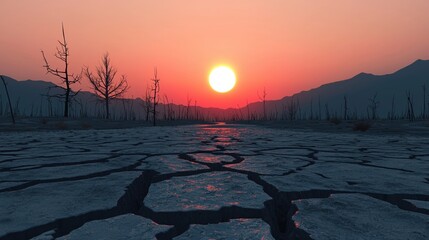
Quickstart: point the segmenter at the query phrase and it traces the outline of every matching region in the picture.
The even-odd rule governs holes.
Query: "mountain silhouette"
[[[343,118],[345,101],[347,101],[347,118],[366,118],[373,103],[377,103],[377,117],[386,118],[393,114],[397,117],[405,116],[407,109],[407,93],[410,94],[416,116],[420,116],[423,111],[423,86],[429,87],[429,60],[419,60],[393,73],[384,75],[376,75],[362,72],[349,79],[328,83],[313,89],[308,90],[277,100],[266,101],[266,119],[287,119],[291,118],[291,112],[295,112],[295,118],[319,118],[336,117]],[[5,77],[15,110],[19,115],[28,116],[45,116],[52,115],[61,116],[63,105],[59,99],[46,97],[61,92],[54,83],[39,80],[37,81],[32,80],[18,81],[9,77]],[[206,108],[195,106],[188,107],[183,105],[171,104],[166,105],[160,104],[158,116],[163,119],[173,118],[202,118],[206,120],[255,119],[263,119],[263,102],[256,102],[242,108],[219,109],[215,108]],[[71,109],[71,116],[102,117],[104,110],[103,106],[93,93],[82,90],[76,97]],[[144,119],[143,100],[138,98],[136,99],[120,99],[112,102],[112,118]],[[6,95],[3,87],[0,87],[0,116],[8,113]],[[429,106],[426,105],[426,113],[429,113]],[[428,105],[429,97],[425,98]]]
[[[319,101],[322,118],[326,118],[326,109],[327,107],[331,116],[343,117],[344,113],[344,99],[346,96],[349,116],[354,114],[358,117],[367,117],[368,112],[368,108],[374,96],[377,103],[377,116],[386,118],[392,110],[392,100],[395,115],[398,116],[405,114],[407,109],[407,100],[406,93],[409,92],[412,97],[416,115],[421,114],[423,107],[423,86],[429,87],[429,60],[418,60],[413,63],[393,73],[384,75],[376,75],[368,73],[360,73],[349,79],[330,83],[322,85],[320,87],[305,91],[274,101],[268,101],[266,104],[267,111],[271,116],[281,109],[287,112],[292,101],[299,106],[302,115],[306,115],[307,119],[311,114],[311,109],[313,109],[313,118],[319,114]],[[253,103],[249,108],[254,112],[262,112],[262,103]],[[426,101],[429,99],[427,95]]]

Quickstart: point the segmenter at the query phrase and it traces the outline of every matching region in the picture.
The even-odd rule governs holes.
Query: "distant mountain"
[[[314,119],[320,114],[322,118],[327,118],[327,109],[331,117],[336,116],[342,118],[344,117],[344,113],[345,97],[347,102],[347,115],[350,117],[367,117],[368,113],[372,118],[372,112],[373,102],[377,103],[376,113],[378,117],[386,118],[391,115],[393,103],[393,114],[397,117],[406,114],[407,110],[407,94],[409,91],[414,108],[415,116],[422,114],[423,108],[423,86],[427,87],[426,96],[426,115],[429,111],[428,101],[429,99],[429,60],[418,60],[410,65],[391,74],[381,75],[375,75],[367,73],[361,73],[349,79],[341,81],[325,84],[317,88],[295,94],[276,101],[269,101],[266,103],[267,115],[270,117],[283,114],[283,118],[288,118],[290,106],[295,106],[303,117],[309,118],[312,114]],[[261,113],[263,108],[261,102],[250,104],[249,108],[251,112]]]
[[[30,80],[18,81],[10,77],[4,76],[11,98],[15,115],[28,116],[62,116],[64,107],[63,100],[52,96],[64,93],[57,85],[51,82]],[[184,106],[171,103],[167,104],[160,103],[157,107],[157,114],[160,119],[195,119],[195,118],[208,120],[223,119],[229,118],[234,110],[223,110],[215,108],[204,108],[197,106]],[[93,93],[85,91],[80,91],[73,99],[70,108],[69,113],[71,117],[103,117],[105,113],[104,104]],[[146,119],[146,113],[144,110],[144,101],[139,98],[134,99],[119,99],[111,101],[110,110],[112,119]],[[0,85],[0,116],[9,114],[9,110],[6,93],[2,82]]]
[[[347,101],[347,118],[372,117],[374,111],[377,117],[386,118],[392,115],[398,117],[406,115],[408,103],[407,92],[411,96],[410,101],[413,105],[416,117],[423,113],[423,86],[426,86],[426,104],[429,102],[429,60],[418,60],[410,65],[393,73],[384,75],[375,75],[367,73],[361,73],[349,79],[330,83],[277,100],[265,101],[265,115],[267,119],[314,118],[340,117],[344,118],[344,106]],[[63,105],[59,99],[49,98],[48,95],[60,93],[56,85],[50,82],[29,80],[23,81],[17,81],[9,77],[5,77],[11,96],[14,108],[20,115],[31,116],[61,116],[63,111]],[[174,104],[158,104],[158,116],[163,119],[178,118],[182,119],[195,118],[208,120],[259,119],[263,118],[263,102],[256,102],[242,108],[232,109],[204,108],[196,106],[186,106]],[[103,104],[90,92],[81,91],[77,96],[71,107],[71,116],[103,117],[104,112]],[[112,102],[112,117],[117,119],[121,118],[134,119],[145,119],[146,115],[143,108],[144,102],[141,98],[135,99],[122,99]],[[9,111],[6,107],[7,101],[3,85],[0,84],[0,115],[5,115]],[[426,105],[426,115],[429,111],[429,106]]]

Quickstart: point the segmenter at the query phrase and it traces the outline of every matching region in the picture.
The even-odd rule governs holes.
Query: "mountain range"
[[[406,117],[411,108],[417,118],[429,113],[429,89],[429,60],[418,60],[413,63],[393,73],[382,75],[376,75],[368,73],[361,73],[349,79],[333,82],[277,100],[271,100],[263,102],[255,102],[241,108],[220,109],[216,108],[205,108],[197,106],[187,106],[170,103],[161,103],[157,106],[159,119],[192,119],[217,120],[274,119],[311,119],[344,118],[352,119],[365,118],[393,118]],[[48,96],[59,93],[60,89],[56,88],[54,83],[38,80],[32,80],[18,81],[10,77],[4,76],[11,96],[14,111],[19,115],[26,116],[62,116],[63,105],[59,100]],[[81,91],[75,98],[71,106],[71,116],[76,117],[103,117],[104,111],[102,104],[92,92]],[[144,102],[141,98],[135,99],[119,99],[112,102],[112,118],[119,119],[145,119]],[[0,115],[8,114],[7,100],[3,84],[0,84]]]

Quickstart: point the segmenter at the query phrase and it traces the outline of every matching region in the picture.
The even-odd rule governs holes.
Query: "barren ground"
[[[429,239],[429,139],[425,123],[410,127],[413,131],[383,133],[379,125],[364,133],[353,132],[344,122],[342,130],[330,131],[323,127],[290,128],[273,124],[269,127],[234,124],[208,124],[134,128],[73,130],[82,128],[72,126],[55,132],[52,128],[29,128],[24,131],[2,131],[0,149],[0,239],[231,239]],[[9,125],[2,123],[3,130]]]

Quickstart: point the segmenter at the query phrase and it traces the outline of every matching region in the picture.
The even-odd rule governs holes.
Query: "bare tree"
[[[407,90],[406,94],[407,98],[407,117],[410,121],[414,121],[415,119],[414,109],[413,98],[409,90],[408,92]]]
[[[267,120],[266,109],[266,99],[267,93],[265,87],[264,88],[264,89],[261,96],[258,91],[258,96],[261,101],[262,101],[263,105],[263,120]]]
[[[123,115],[120,117],[124,120],[136,120],[136,117],[134,109],[134,99],[133,97],[130,99],[121,99],[122,104],[123,108]]]
[[[391,103],[391,110],[389,116],[390,120],[394,120],[395,118],[395,96],[393,95]]]
[[[118,71],[110,64],[110,58],[108,52],[102,56],[102,62],[100,66],[96,68],[96,75],[91,73],[88,67],[85,68],[84,72],[91,84],[95,94],[104,101],[105,105],[106,113],[106,119],[109,119],[110,115],[109,108],[109,104],[111,100],[116,99],[123,95],[129,88],[125,75],[122,75],[120,79],[116,83],[115,78]]]
[[[332,119],[331,118],[328,104],[326,102],[325,106],[325,110],[326,114],[325,112],[326,118],[328,120]]]
[[[344,95],[344,120],[347,120],[348,118],[348,104],[347,97],[348,96]]]
[[[426,119],[426,85],[425,83],[422,87],[423,91],[423,109],[422,118],[425,119]]]
[[[146,116],[145,114],[146,122],[150,121],[149,120],[149,118],[151,111],[152,104],[151,101],[151,93],[149,88],[147,85],[145,93],[145,97],[143,105],[145,112]]]
[[[246,105],[247,113],[247,119],[248,121],[251,120],[250,111],[249,103],[247,99],[246,101]]]
[[[298,116],[298,120],[302,120],[302,112],[299,98],[297,98],[295,102],[295,107],[297,114],[294,114]],[[296,116],[295,119],[297,119]]]
[[[294,100],[294,97],[290,97],[290,100],[287,106],[286,105],[287,116],[289,120],[296,120],[297,114],[299,110],[299,102]]]
[[[186,120],[187,120],[191,119],[189,117],[190,110],[190,107],[192,100],[189,96],[188,94],[187,96],[187,100],[186,115]]]
[[[65,34],[64,27],[62,24],[62,37],[63,37],[62,41],[59,40],[60,47],[57,47],[55,55],[56,58],[63,62],[64,65],[62,70],[58,70],[58,68],[54,68],[50,66],[45,55],[43,51],[41,51],[45,64],[43,67],[47,69],[47,73],[57,77],[61,79],[61,84],[64,86],[57,86],[65,92],[62,94],[53,96],[64,100],[64,117],[69,117],[69,106],[72,97],[76,96],[80,91],[73,92],[70,86],[76,83],[80,82],[81,74],[75,75],[69,73],[69,50]]]
[[[164,120],[175,120],[175,112],[173,108],[174,103],[173,102],[172,100],[170,103],[168,96],[166,95],[164,95],[164,104],[163,102],[164,109],[164,113],[163,111],[164,116]]]
[[[154,71],[154,77],[152,80],[153,84],[152,88],[153,96],[153,107],[152,111],[153,115],[153,125],[156,126],[156,106],[157,106],[159,102],[159,98],[160,84],[159,86],[160,79],[158,79],[157,70],[157,68],[155,68]]]
[[[4,115],[3,114],[3,108],[2,97],[0,94],[0,116]]]
[[[9,105],[12,121],[13,124],[15,124],[14,112],[13,111],[11,102],[7,86],[5,81],[2,75],[0,75],[0,79],[1,78],[5,88],[6,94],[8,99]]]
[[[244,119],[243,114],[241,108],[239,104],[237,104],[237,108],[238,114],[237,113],[238,117],[238,120],[241,121]]]
[[[377,111],[379,103],[379,101],[377,99],[377,93],[375,93],[372,98],[369,99],[369,103],[368,108],[370,111],[371,115],[371,119],[374,120],[377,118]]]
[[[194,116],[195,120],[199,120],[199,116],[197,106],[197,100],[195,100],[194,103]]]

